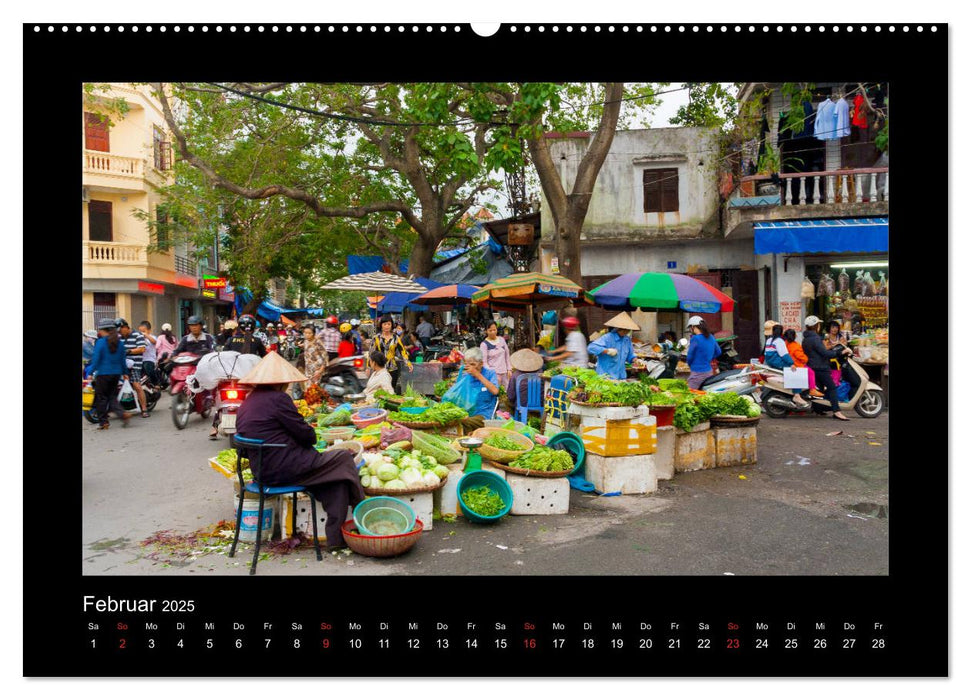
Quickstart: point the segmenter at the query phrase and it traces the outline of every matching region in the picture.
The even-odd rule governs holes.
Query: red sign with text
[[[205,277],[207,278],[203,278],[203,287],[206,289],[222,289],[227,286],[227,282],[226,278]]]
[[[164,285],[139,281],[138,284],[138,290],[144,292],[162,295],[165,292]]]

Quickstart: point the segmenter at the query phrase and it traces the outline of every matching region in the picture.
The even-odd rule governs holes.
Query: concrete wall
[[[662,271],[676,272],[681,274],[716,269],[751,268],[757,266],[751,239],[729,240],[703,240],[654,242],[637,245],[597,245],[590,243],[583,246],[582,272],[585,276],[616,275],[635,272]],[[677,266],[670,269],[666,266],[668,262],[675,262]]]
[[[583,228],[583,239],[644,240],[717,234],[718,230],[718,197],[715,170],[717,158],[717,130],[700,128],[664,128],[621,131],[617,132],[595,185],[591,202]],[[643,171],[672,167],[678,169],[679,207],[678,212],[648,213],[643,211]],[[560,169],[560,178],[567,192],[571,192],[579,164],[591,139],[569,138],[550,142],[551,156]],[[554,228],[548,204],[544,203],[542,210],[542,230],[551,232]]]

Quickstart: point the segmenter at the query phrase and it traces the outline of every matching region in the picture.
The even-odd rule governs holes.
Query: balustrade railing
[[[780,184],[781,206],[802,206],[810,204],[832,204],[889,201],[889,168],[878,168],[779,174]],[[766,175],[742,177],[742,183],[752,182],[757,185],[771,180],[772,176]]]
[[[85,170],[91,173],[132,177],[141,177],[143,172],[143,160],[136,158],[97,151],[84,151],[84,164]]]
[[[147,263],[147,251],[144,245],[95,241],[83,241],[83,261],[101,264],[132,264]]]

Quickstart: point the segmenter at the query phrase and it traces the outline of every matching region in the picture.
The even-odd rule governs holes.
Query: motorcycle
[[[734,369],[738,363],[738,352],[735,350],[733,341],[737,338],[736,334],[722,337],[716,337],[716,341],[722,351],[720,356],[717,359],[718,369],[722,372]]]
[[[100,416],[94,408],[94,389],[92,380],[82,380],[82,414],[90,423],[97,424],[101,421]],[[147,376],[143,375],[139,382],[142,387],[146,404],[145,411],[150,412],[155,408],[161,396],[161,389],[147,380]],[[130,411],[138,410],[137,395],[132,403],[121,402],[122,408]],[[119,381],[119,386],[123,385],[123,381]]]
[[[251,390],[240,385],[236,379],[231,379],[220,383],[215,391],[215,408],[218,419],[217,428],[222,434],[228,436],[236,433],[236,413]]]
[[[831,410],[830,402],[824,397],[813,397],[809,407],[797,407],[792,398],[798,390],[784,388],[783,370],[775,369],[763,364],[754,365],[765,377],[762,393],[763,410],[772,418],[785,418],[789,413],[805,411],[814,406],[818,409]],[[845,401],[839,401],[840,410],[855,410],[857,414],[864,418],[876,418],[885,409],[885,401],[882,387],[870,381],[866,371],[850,357],[843,360],[842,373],[853,372],[859,382],[856,391]],[[843,346],[833,346],[837,350]]]
[[[704,380],[698,389],[710,393],[733,392],[740,395],[751,395],[756,402],[760,402],[760,382],[764,380],[764,376],[757,366],[739,364],[720,372]]]
[[[366,384],[366,373],[364,367],[364,355],[337,358],[327,365],[320,380],[324,390],[332,397],[337,398],[352,395],[357,395],[362,393]]]
[[[204,420],[209,417],[212,406],[212,399],[208,391],[193,391],[187,382],[188,377],[194,373],[194,368],[198,363],[201,356],[189,353],[184,353],[168,359],[172,366],[169,375],[171,383],[170,392],[173,397],[171,405],[172,419],[176,428],[182,430],[187,426],[190,414],[194,412],[200,414]]]

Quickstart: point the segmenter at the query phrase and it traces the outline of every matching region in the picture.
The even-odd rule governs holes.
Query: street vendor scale
[[[468,454],[465,467],[462,473],[468,473],[481,470],[482,461],[482,457],[478,450],[484,443],[483,439],[469,436],[461,438],[457,441],[459,445],[468,450]]]

